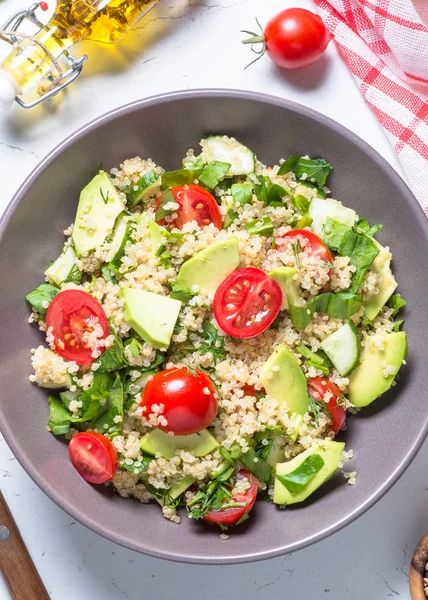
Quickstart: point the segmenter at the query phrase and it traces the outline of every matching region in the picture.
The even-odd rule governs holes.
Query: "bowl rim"
[[[228,88],[202,88],[167,92],[136,100],[111,110],[92,120],[72,133],[50,151],[29,174],[15,193],[0,219],[0,240],[16,208],[28,190],[47,167],[65,150],[86,134],[115,119],[148,106],[158,105],[177,100],[213,98],[236,98],[253,101],[285,108],[305,117],[315,120],[359,147],[382,168],[394,182],[400,194],[409,198],[408,209],[418,218],[422,218],[426,224],[425,214],[410,189],[398,173],[377,151],[361,138],[336,121],[310,108],[284,98],[258,92]],[[236,564],[272,558],[301,549],[319,541],[340,530],[361,516],[385,495],[407,469],[421,447],[428,433],[428,418],[418,436],[413,440],[400,464],[369,498],[360,504],[356,509],[334,524],[312,535],[284,547],[256,553],[249,552],[238,556],[226,556],[221,558],[201,557],[188,554],[183,556],[177,551],[165,553],[134,542],[92,520],[61,496],[38,471],[28,464],[25,454],[21,451],[19,443],[7,423],[2,419],[1,431],[12,452],[26,472],[44,493],[69,515],[96,533],[122,546],[153,557],[177,562],[197,564]],[[0,415],[3,410],[0,404]]]

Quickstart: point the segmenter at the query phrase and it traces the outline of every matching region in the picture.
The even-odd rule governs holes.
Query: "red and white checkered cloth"
[[[334,35],[339,51],[352,73],[364,97],[383,127],[406,174],[411,188],[428,217],[428,0],[347,0],[314,0],[327,27]]]

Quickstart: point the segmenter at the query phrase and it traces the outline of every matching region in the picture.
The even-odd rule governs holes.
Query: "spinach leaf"
[[[335,293],[327,292],[314,297],[303,306],[297,306],[289,301],[289,315],[293,325],[299,329],[305,329],[313,319],[314,313],[326,313],[331,317],[342,319],[348,319],[359,310],[362,304],[362,297],[351,292],[343,292]]]
[[[400,309],[407,305],[407,302],[402,298],[400,294],[393,294],[387,303],[387,306],[394,309],[392,315],[393,316],[395,317],[398,313]]]
[[[198,178],[201,174],[203,170],[203,167],[196,167],[194,168],[186,168],[178,170],[164,172],[161,177],[162,187],[163,189],[167,189],[176,186],[189,184],[193,184]],[[159,220],[164,217],[156,217],[156,220]]]
[[[291,194],[281,186],[277,184],[274,184],[268,176],[258,175],[257,178],[258,182],[254,186],[254,191],[258,200],[268,205],[272,205],[273,203],[277,203],[283,205],[283,198]]]
[[[152,170],[142,176],[136,183],[131,183],[127,191],[127,203],[130,208],[134,208],[140,201],[144,195],[144,191],[150,186],[158,181],[158,176],[154,170]]]
[[[274,230],[272,219],[268,216],[266,216],[246,224],[245,227],[248,233],[256,235],[266,236],[267,237],[273,234],[273,228]]]
[[[106,410],[94,423],[93,426],[103,433],[107,432],[111,434],[116,431],[118,432],[122,431],[123,425],[123,414],[124,396],[123,387],[119,375],[117,375],[112,386],[109,391],[107,402],[105,406]],[[117,419],[120,422],[115,423]],[[116,418],[119,416],[120,420]]]
[[[314,478],[324,465],[324,459],[318,454],[309,455],[293,472],[283,475],[276,475],[277,479],[284,485],[291,494],[296,494]]]
[[[251,184],[247,183],[238,183],[231,186],[231,192],[235,205],[236,203],[241,206],[252,203],[252,188]]]
[[[157,209],[155,217],[156,221],[160,221],[166,217],[174,212],[174,209],[170,208],[166,208],[164,207],[171,203],[176,203],[175,197],[170,189],[168,189],[161,196],[159,208]]]
[[[328,176],[332,169],[332,165],[322,158],[316,159],[309,159],[295,156],[291,156],[288,160],[282,163],[278,172],[278,175],[285,175],[291,171],[295,173],[297,179],[307,180],[320,186],[324,186]]]
[[[104,405],[101,404],[101,400],[107,400],[114,381],[112,375],[108,373],[96,373],[94,376],[93,382],[90,388],[78,395],[77,399],[82,402],[82,416],[78,418],[71,418],[71,422],[80,422],[91,421],[98,418],[105,410]]]
[[[242,455],[239,460],[256,478],[258,481],[269,482],[272,476],[273,469],[264,459],[257,455],[256,451],[252,448],[248,448],[250,449]]]
[[[307,213],[308,211],[309,205],[309,201],[305,196],[301,195],[295,195],[293,198],[293,203],[298,210],[302,213],[302,215]]]
[[[400,331],[402,326],[404,322],[404,320],[398,320],[393,323],[392,331],[395,332],[396,332]]]
[[[188,288],[184,288],[174,282],[171,286],[171,290],[170,297],[171,298],[182,301],[183,302],[187,302],[197,294]]]
[[[133,474],[138,476],[141,475],[151,461],[155,458],[147,455],[143,455],[143,459],[141,461],[141,465],[137,467],[135,464],[128,465],[126,462],[126,458],[121,454],[119,454],[119,459],[118,461],[120,466]]]
[[[229,171],[231,164],[226,162],[217,161],[213,161],[206,166],[198,178],[200,182],[210,190],[213,190],[219,183],[226,176]]]
[[[49,395],[48,400],[50,411],[50,415],[48,423],[48,426],[51,432],[55,435],[63,435],[69,432],[70,426],[70,420],[71,416],[69,412],[57,398],[53,395]]]
[[[226,352],[224,346],[224,337],[220,336],[216,328],[209,320],[205,320],[202,325],[202,334],[199,333],[202,339],[202,343],[197,347],[186,347],[185,350],[191,352],[197,351],[203,354],[210,352],[212,353],[214,359],[221,361],[226,358]]]
[[[124,347],[131,353],[133,357],[138,358],[141,354],[143,347],[143,343],[139,341],[136,337],[134,337],[126,340],[124,344]]]
[[[45,308],[41,305],[45,302],[49,304],[55,296],[59,293],[59,289],[49,284],[41,284],[40,286],[28,294],[27,294],[25,298],[27,302],[29,302],[33,309],[37,310],[40,316],[43,317],[46,315],[47,308]]]
[[[364,233],[370,237],[372,237],[379,231],[383,228],[383,224],[377,224],[371,227],[368,222],[366,218],[361,218],[355,223],[354,227],[356,231],[360,233]]]
[[[101,373],[108,371],[114,371],[120,369],[126,365],[126,361],[124,355],[124,349],[122,341],[117,334],[113,331],[111,331],[115,338],[114,344],[108,349],[98,358],[96,362],[100,365],[96,372]]]

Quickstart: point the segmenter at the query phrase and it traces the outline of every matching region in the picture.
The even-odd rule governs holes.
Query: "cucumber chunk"
[[[353,323],[349,321],[335,332],[323,340],[320,345],[322,349],[330,359],[338,371],[343,376],[347,376],[354,369],[358,362],[360,357],[360,342],[359,335]]]
[[[204,163],[209,163],[213,161],[218,161],[231,164],[230,168],[227,174],[229,177],[237,175],[246,175],[254,172],[255,168],[255,160],[254,153],[248,148],[233,138],[226,136],[211,136],[200,141],[202,149],[201,157]]]

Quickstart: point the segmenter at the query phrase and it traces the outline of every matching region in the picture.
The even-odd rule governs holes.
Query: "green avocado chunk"
[[[146,453],[154,456],[159,453],[164,458],[169,459],[175,456],[177,450],[183,450],[191,453],[196,457],[202,457],[214,451],[219,446],[214,437],[206,429],[194,434],[183,436],[169,435],[160,429],[153,429],[142,437],[140,441],[140,448]]]
[[[227,276],[231,274],[238,266],[240,262],[238,240],[236,237],[230,237],[224,240],[213,242],[190,258],[182,265],[177,277],[176,283],[180,288],[192,290],[195,285],[200,293],[213,293]]]
[[[360,364],[354,369],[349,378],[348,394],[350,402],[357,407],[363,407],[368,405],[390,388],[407,354],[407,346],[406,333],[402,331],[388,334],[386,338],[384,349],[382,350],[373,344],[366,346],[362,355]],[[366,343],[370,338],[366,338]]]
[[[283,301],[282,302],[281,310],[288,310],[289,305],[288,302],[289,299],[294,305],[300,297],[299,288],[294,278],[296,271],[293,267],[278,267],[269,273],[269,276],[277,282],[281,289]]]
[[[379,292],[368,300],[365,304],[365,318],[372,320],[375,318],[394,292],[398,285],[392,273],[390,266],[392,256],[390,252],[374,240],[379,249],[379,253],[374,260],[371,268],[379,277],[379,281],[377,285]]]
[[[81,192],[72,235],[73,242],[77,255],[80,256],[93,250],[104,242],[107,237],[112,233],[117,216],[123,211],[124,205],[109,175],[101,170]]]
[[[169,490],[165,490],[165,495],[160,498],[156,498],[156,499],[162,507],[169,504],[175,500],[184,492],[196,481],[194,477],[188,475],[179,481],[173,484]]]
[[[138,289],[130,288],[122,288],[121,294],[125,301],[124,317],[127,322],[148,344],[157,349],[168,348],[181,307],[181,301]]]
[[[290,413],[295,413],[303,415],[307,412],[309,404],[306,378],[294,354],[283,345],[281,345],[276,348],[263,367],[261,374],[260,379],[268,395],[275,399],[280,403],[286,402]]]
[[[276,465],[276,476],[289,476],[294,473],[297,475],[299,467],[311,457],[321,457],[317,459],[322,466],[316,470],[312,471],[312,475],[307,475],[305,484],[305,473],[300,474],[301,485],[294,484],[296,489],[292,492],[284,484],[275,476],[273,502],[282,505],[289,505],[304,501],[307,498],[317,489],[334,475],[338,467],[345,444],[338,442],[325,440],[321,443],[319,447],[308,449],[291,460]]]

